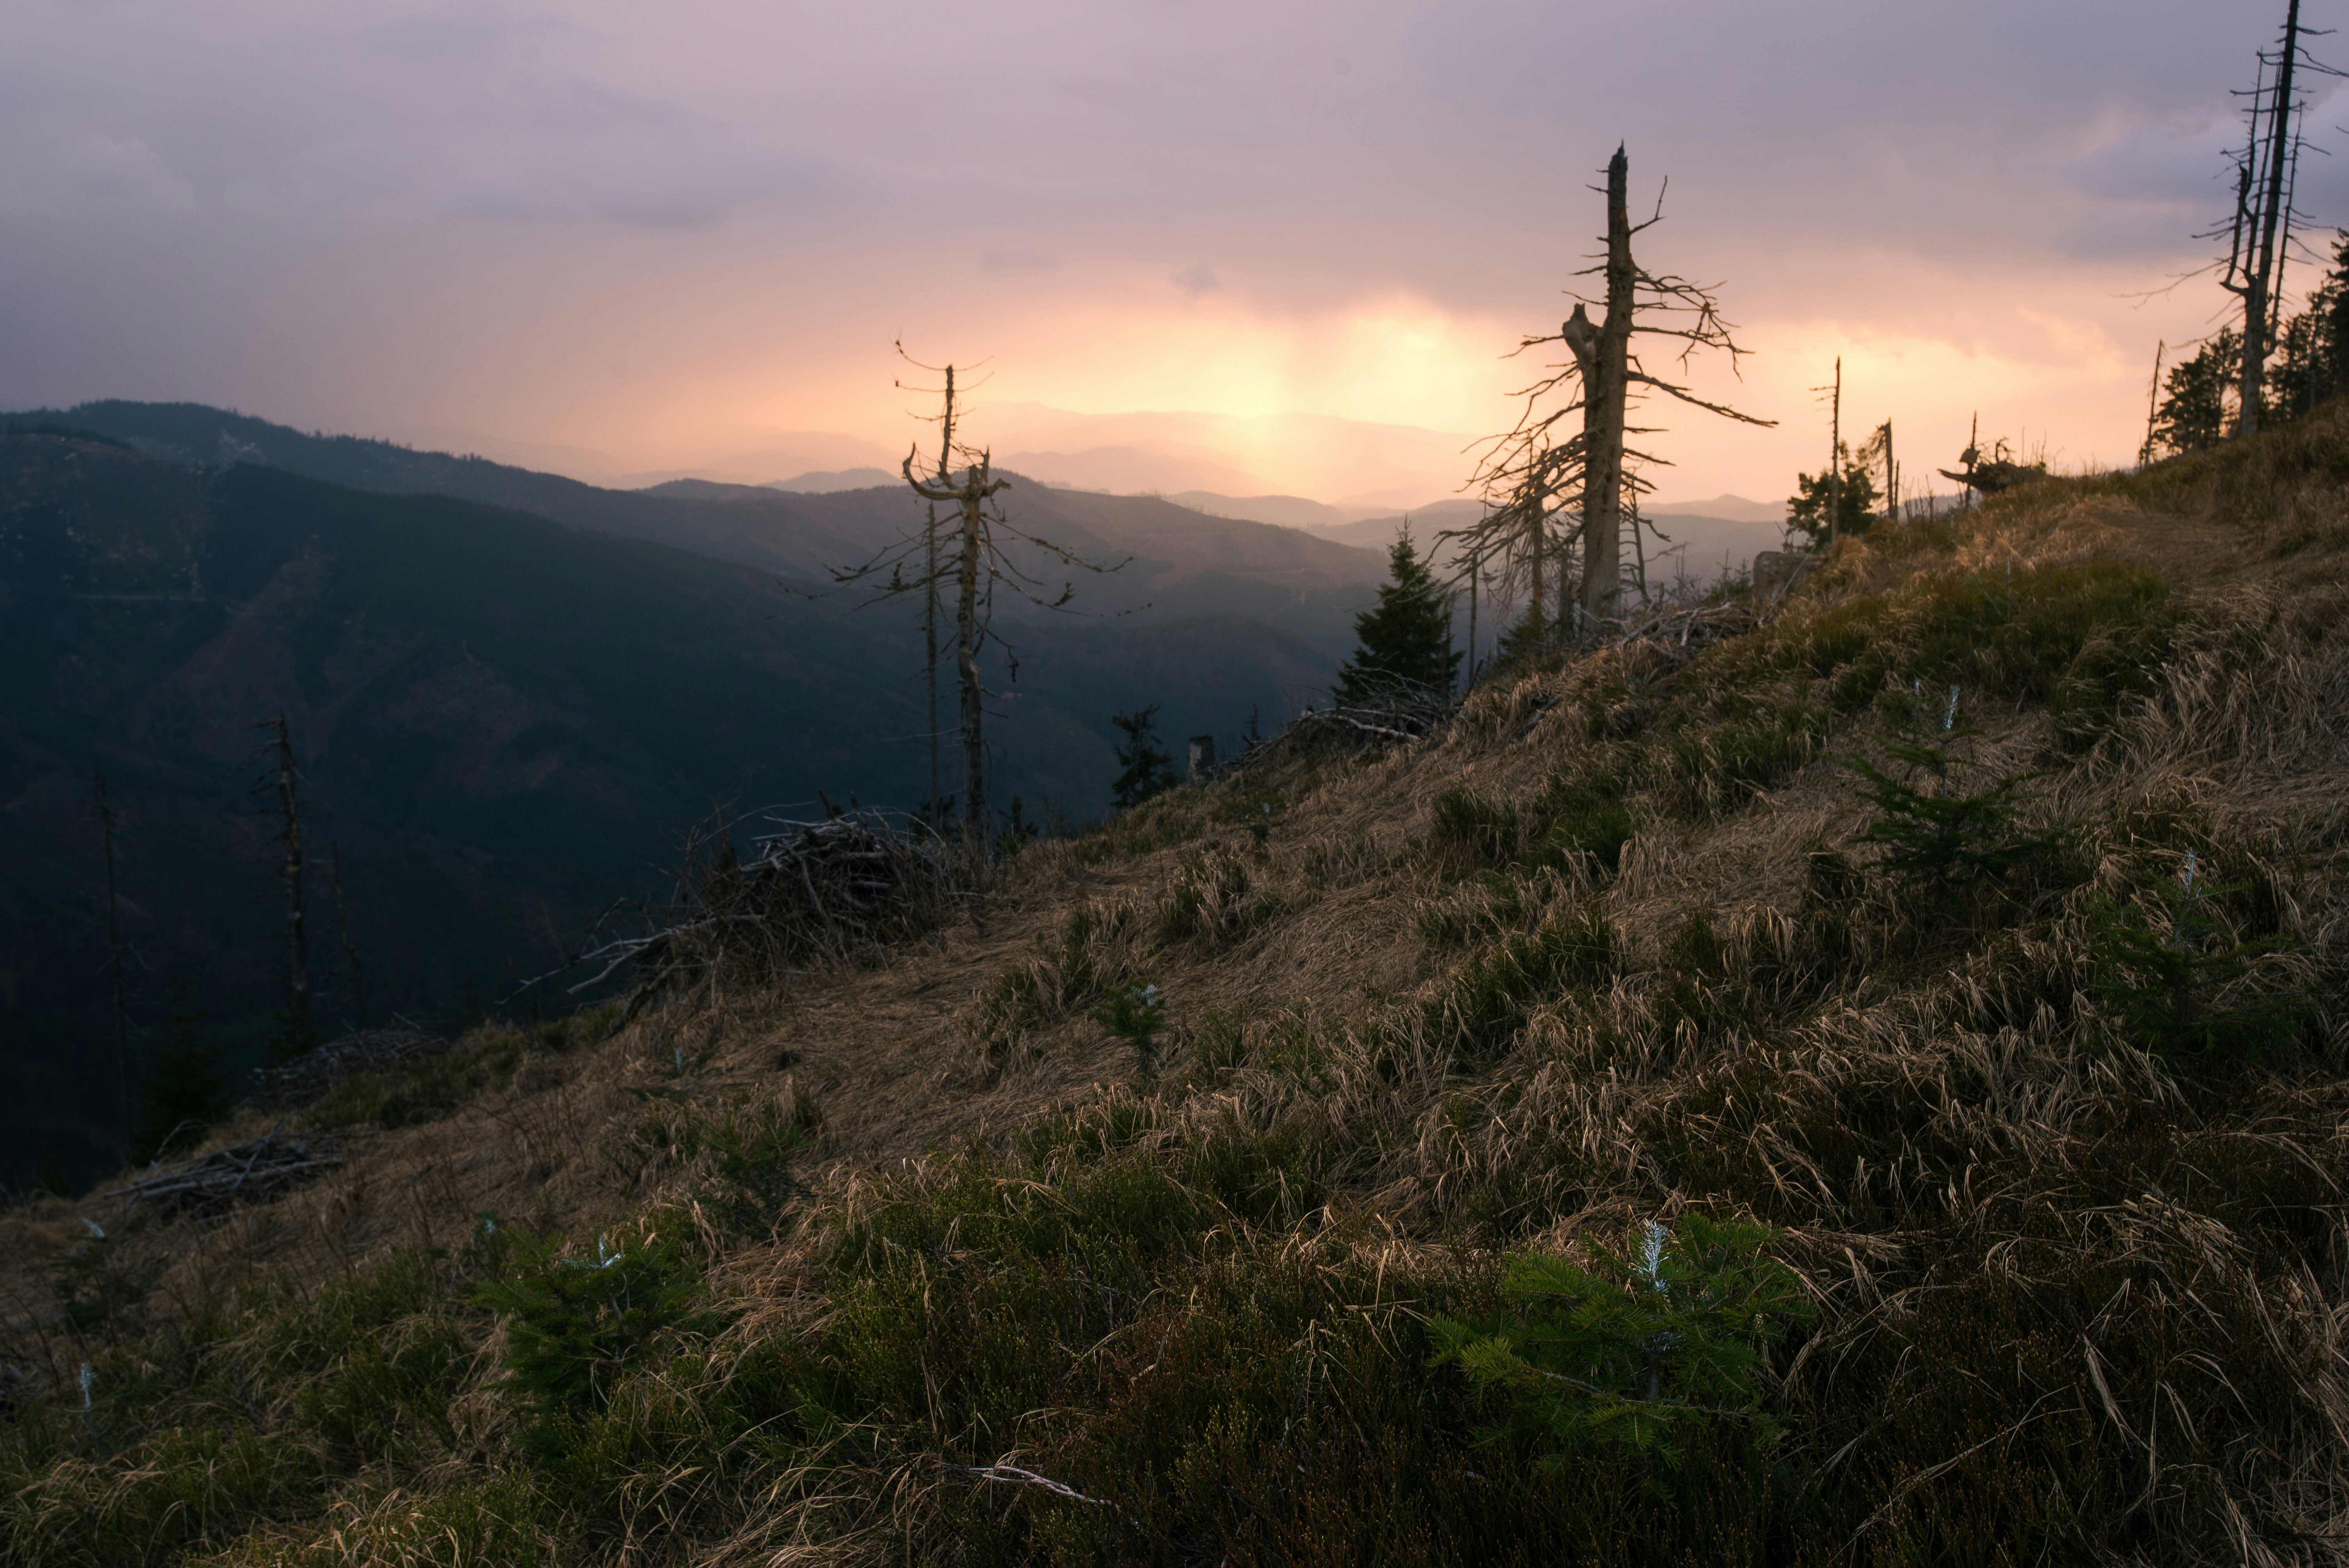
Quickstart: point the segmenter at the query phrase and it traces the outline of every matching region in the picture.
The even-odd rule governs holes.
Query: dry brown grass
[[[2277,464],[2258,528],[2230,514],[2249,481],[2219,471],[2036,488],[1964,517],[1848,542],[1786,613],[1799,617],[1946,575],[2106,561],[2152,567],[2194,604],[2151,694],[2085,753],[2066,753],[2036,707],[1993,714],[1975,754],[1992,772],[2042,767],[2032,819],[2082,823],[2088,884],[1964,943],[1920,945],[1883,886],[1822,906],[1813,856],[1851,843],[1868,813],[1831,757],[1702,810],[1651,799],[1616,876],[1574,862],[1498,892],[1428,843],[1432,801],[1447,789],[1520,801],[1696,693],[1684,659],[1639,645],[1481,689],[1447,734],[1366,758],[1301,759],[1133,812],[1114,841],[1033,845],[968,917],[867,962],[836,965],[774,992],[691,994],[428,1125],[351,1135],[343,1169],[305,1191],[210,1225],[45,1199],[0,1214],[0,1284],[12,1345],[52,1390],[86,1355],[47,1301],[47,1269],[98,1218],[175,1317],[192,1322],[264,1278],[301,1291],[405,1252],[457,1246],[483,1210],[578,1235],[693,1188],[669,1128],[683,1108],[764,1104],[812,1130],[808,1220],[756,1245],[705,1237],[721,1283],[749,1306],[719,1356],[828,1332],[823,1253],[879,1210],[953,1182],[973,1140],[1007,1151],[1040,1113],[1137,1118],[1165,1159],[1239,1134],[1298,1136],[1320,1151],[1321,1185],[1263,1245],[1353,1278],[1433,1272],[1506,1246],[1556,1247],[1692,1207],[1758,1214],[1777,1226],[1821,1313],[1819,1331],[1778,1378],[1791,1407],[1827,1427],[1837,1368],[1929,1355],[1992,1358],[2027,1339],[2050,1391],[1933,1466],[1883,1469],[1857,1537],[1897,1559],[1955,1528],[1931,1501],[2034,1422],[2067,1421],[2140,1476],[2138,1558],[2349,1561],[2349,1230],[2339,1222],[2349,1161],[2341,976],[2349,974],[2349,612],[2338,484],[2322,466]],[[2086,894],[2147,888],[2190,846],[2282,939],[2260,980],[2318,1002],[2309,1050],[2238,1093],[2115,1037],[2085,995]],[[950,1490],[934,1461],[843,1435],[728,1505],[722,1538],[609,1548],[612,1560],[914,1561],[944,1538]],[[1453,999],[1471,956],[1426,940],[1431,924],[1498,935],[1599,915],[1619,936],[1618,976],[1530,998],[1496,1054],[1464,1044]],[[444,1473],[352,1493],[323,1518],[258,1532],[234,1561],[444,1562],[415,1500],[481,1474],[454,1460]],[[1102,988],[1146,979],[1170,998],[1177,1045],[1155,1093],[1135,1097],[1128,1057],[1087,1016]],[[2240,1219],[2251,1182],[2291,1192],[2304,1255],[2290,1263]],[[700,1480],[650,1476],[643,1528],[698,1515]],[[1673,977],[1691,910],[1712,911],[1716,954],[1703,975]],[[1253,791],[1282,799],[1277,828],[1260,846],[1227,803]],[[2002,1311],[2060,1299],[2079,1311],[2057,1340]],[[1851,944],[1832,964],[1814,945],[1826,913]],[[2210,1194],[2152,1185],[2179,1170],[2203,1172]],[[1007,976],[1024,975],[1034,1007],[1007,1008]],[[1868,744],[1868,724],[1846,722],[1832,750]]]

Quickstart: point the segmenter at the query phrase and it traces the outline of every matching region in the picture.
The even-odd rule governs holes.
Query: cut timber
[[[129,1203],[148,1203],[167,1211],[188,1211],[208,1215],[222,1213],[239,1202],[264,1201],[320,1177],[342,1162],[333,1140],[320,1137],[293,1138],[273,1131],[254,1140],[225,1148],[156,1174],[135,1180],[109,1196],[120,1196]]]
[[[414,1029],[354,1031],[310,1051],[284,1067],[260,1069],[254,1074],[255,1098],[269,1105],[297,1106],[314,1102],[359,1074],[384,1070],[401,1062],[447,1051],[454,1042]]]

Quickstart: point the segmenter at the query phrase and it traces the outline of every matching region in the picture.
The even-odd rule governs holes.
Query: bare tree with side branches
[[[1474,480],[1495,504],[1479,523],[1446,535],[1459,541],[1454,554],[1472,571],[1499,556],[1512,582],[1530,592],[1537,624],[1548,580],[1555,583],[1560,619],[1576,621],[1578,635],[1619,617],[1622,539],[1627,499],[1650,488],[1628,465],[1663,460],[1627,446],[1627,438],[1654,432],[1627,422],[1637,397],[1654,391],[1724,418],[1763,427],[1773,423],[1698,397],[1685,386],[1650,373],[1638,352],[1636,339],[1651,335],[1678,343],[1675,357],[1684,368],[1700,348],[1725,351],[1733,368],[1744,354],[1710,287],[1640,267],[1632,253],[1632,239],[1662,220],[1662,194],[1651,219],[1634,225],[1628,216],[1628,155],[1619,146],[1607,168],[1605,250],[1579,276],[1599,275],[1605,291],[1598,300],[1577,295],[1573,312],[1555,334],[1526,337],[1516,353],[1562,343],[1570,356],[1516,394],[1524,405],[1516,427],[1488,443]],[[1579,557],[1579,601],[1568,611],[1569,552]]]
[[[253,726],[269,734],[265,746],[271,769],[254,793],[276,795],[281,817],[280,844],[283,853],[279,872],[286,898],[287,944],[284,1032],[274,1046],[282,1060],[290,1060],[305,1053],[315,1043],[307,957],[305,919],[302,878],[305,862],[296,786],[296,767],[287,718],[283,715]]]
[[[2279,338],[2282,299],[2282,273],[2293,241],[2293,200],[2306,100],[2294,98],[2295,73],[2304,70],[2333,77],[2343,74],[2309,56],[2302,40],[2326,34],[2301,27],[2299,0],[2290,0],[2282,37],[2276,49],[2258,53],[2259,78],[2253,89],[2234,95],[2246,100],[2247,141],[2236,160],[2235,201],[2229,222],[2198,237],[2225,240],[2229,245],[2220,280],[2221,288],[2241,300],[2242,318],[2236,434],[2250,435],[2260,429],[2267,356]]]
[[[951,583],[955,599],[953,657],[960,686],[960,733],[965,766],[962,813],[966,848],[982,850],[988,838],[984,723],[986,696],[978,657],[988,642],[1009,647],[991,626],[996,591],[1003,585],[1041,608],[1061,609],[1074,597],[1073,582],[1063,582],[1057,595],[1046,596],[1043,583],[1012,558],[1007,546],[1024,543],[1048,561],[1077,570],[1097,573],[1118,570],[1125,562],[1104,567],[1013,524],[996,499],[1011,482],[992,473],[990,451],[957,441],[958,396],[955,366],[930,366],[908,358],[907,362],[943,379],[941,410],[935,418],[941,437],[936,464],[923,468],[918,442],[911,448],[900,469],[911,489],[932,506],[931,521],[920,533],[906,535],[857,566],[833,569],[835,583],[865,588],[869,603],[910,593],[923,593],[928,624],[936,625],[939,587]],[[951,506],[943,537],[936,508]]]

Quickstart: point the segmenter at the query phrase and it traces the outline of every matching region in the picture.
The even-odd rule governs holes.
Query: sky
[[[1643,265],[1713,284],[1748,356],[1692,365],[1692,386],[1777,424],[1757,428],[1651,404],[1658,499],[1782,498],[1828,446],[1821,386],[1842,357],[1847,430],[1892,419],[1912,490],[1980,428],[2070,469],[2134,460],[2156,348],[2209,332],[2226,299],[2199,267],[2238,125],[2230,98],[2282,23],[2282,0],[1934,0],[1231,3],[622,0],[0,0],[0,407],[61,406],[98,397],[202,400],[295,425],[478,451],[599,480],[693,472],[749,480],[890,459],[920,433],[926,377],[896,356],[981,367],[967,428],[976,440],[1120,488],[1287,491],[1334,502],[1410,504],[1460,490],[1536,363],[1506,357],[1523,335],[1555,330],[1603,223],[1602,165],[1624,144],[1636,208],[1664,215],[1637,243]],[[2321,232],[2349,222],[2349,98],[2317,81],[2298,201]],[[2306,25],[2333,26],[2349,0],[2306,0]]]

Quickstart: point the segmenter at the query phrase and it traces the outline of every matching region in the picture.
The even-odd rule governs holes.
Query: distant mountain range
[[[371,1019],[399,1011],[453,1022],[555,961],[609,899],[657,890],[676,835],[716,808],[813,807],[821,797],[911,807],[926,794],[928,752],[915,608],[823,596],[824,565],[851,563],[920,522],[920,503],[900,486],[812,495],[692,481],[625,493],[483,461],[290,429],[197,406],[102,403],[0,421],[0,1181],[19,1184],[45,1152],[80,1175],[101,1165],[112,1091],[102,866],[92,774],[103,769],[114,807],[135,1019],[151,1032],[179,980],[249,1058],[280,990],[283,927],[253,726],[285,713],[299,755],[311,846],[313,959],[329,1026],[358,1017],[325,883],[337,861]],[[1113,712],[1157,701],[1166,738],[1213,732],[1228,747],[1256,711],[1269,726],[1333,675],[1384,566],[1378,554],[1289,529],[1206,516],[1162,500],[1066,491],[1017,479],[1003,499],[1021,525],[1120,572],[1077,574],[1079,616],[1002,606],[1014,656],[990,654],[992,799],[1096,817],[1107,807]]]

